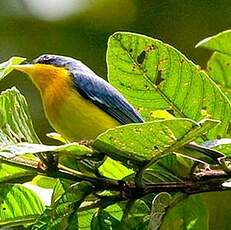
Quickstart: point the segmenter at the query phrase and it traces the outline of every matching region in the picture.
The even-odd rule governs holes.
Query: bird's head
[[[79,61],[76,60],[72,58],[63,56],[56,55],[44,54],[35,59],[32,63],[28,64],[14,65],[12,66],[13,68],[25,73],[29,75],[35,85],[42,91],[46,89],[49,86],[55,82],[53,81],[70,81],[70,77],[72,73],[76,70],[78,70],[78,64],[81,66]]]

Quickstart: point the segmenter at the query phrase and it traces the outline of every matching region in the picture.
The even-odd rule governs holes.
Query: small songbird
[[[122,124],[143,122],[143,120],[136,110],[134,109],[120,93],[107,82],[98,76],[89,68],[81,62],[72,58],[63,56],[45,54],[34,60],[32,64],[15,65],[14,68],[29,75],[35,85],[39,90],[41,95],[45,114],[52,127],[65,138],[70,141],[91,140],[96,138],[96,136],[110,128],[118,126]]]
[[[137,111],[128,102],[120,93],[107,82],[94,73],[94,72],[81,62],[73,58],[56,55],[45,54],[34,60],[32,64],[15,65],[14,68],[29,75],[33,82],[39,90],[41,95],[44,109],[47,118],[53,128],[65,138],[70,141],[93,140],[101,133],[111,128],[124,124],[133,123],[143,123],[144,121]],[[186,146],[190,149],[196,150],[210,157],[215,161],[223,155],[218,152],[196,144],[191,143]]]

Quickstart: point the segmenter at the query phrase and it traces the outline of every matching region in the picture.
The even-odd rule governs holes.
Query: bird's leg
[[[84,145],[88,147],[92,147],[92,146],[94,142],[94,140],[82,140],[78,142],[80,145]]]

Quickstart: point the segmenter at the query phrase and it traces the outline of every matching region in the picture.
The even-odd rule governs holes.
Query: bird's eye
[[[52,58],[51,57],[47,55],[42,55],[44,56],[41,56],[34,60],[33,63],[50,64],[49,63],[51,62]]]

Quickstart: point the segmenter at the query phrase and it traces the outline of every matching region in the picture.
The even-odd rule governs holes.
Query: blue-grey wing
[[[103,110],[122,124],[135,123],[140,123],[144,122],[142,118],[138,113],[127,101],[120,93],[107,82],[98,76],[86,66],[81,66],[81,68],[75,68],[74,72],[72,69],[73,76],[72,74],[74,86],[81,95],[92,102]]]

